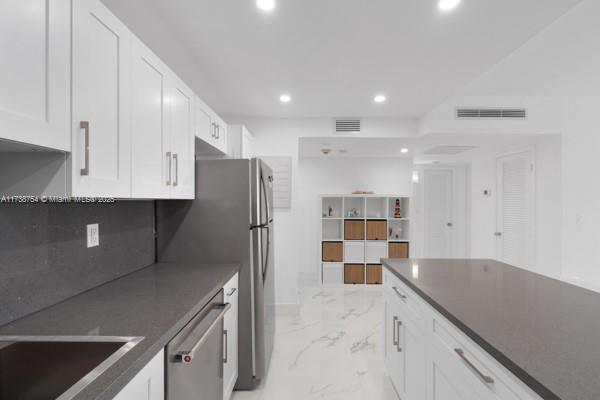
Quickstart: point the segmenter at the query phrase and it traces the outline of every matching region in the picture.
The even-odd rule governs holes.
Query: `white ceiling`
[[[280,117],[387,116],[417,118],[490,68],[581,0],[463,0],[459,8],[445,14],[437,9],[437,0],[278,0],[275,11],[267,15],[256,8],[254,0],[145,0],[142,5],[160,17],[177,42],[187,50],[207,84],[202,87],[202,97],[224,116]],[[122,12],[143,20],[145,14],[137,0],[104,0],[108,5],[112,4]],[[389,99],[384,105],[375,105],[371,100],[376,93],[385,93]],[[285,91],[294,97],[290,105],[279,104],[278,97]]]
[[[446,163],[463,163],[469,161],[471,157],[482,152],[507,150],[512,147],[528,145],[555,136],[553,135],[535,135],[521,134],[517,135],[501,134],[430,134],[414,138],[381,138],[347,137],[304,137],[299,139],[298,154],[300,158],[410,158],[417,164]],[[457,154],[426,154],[427,151],[438,146],[462,146],[473,147]],[[321,149],[331,149],[330,154],[323,154]],[[406,148],[410,151],[405,154],[401,153],[401,148]],[[341,150],[346,150],[342,154]]]

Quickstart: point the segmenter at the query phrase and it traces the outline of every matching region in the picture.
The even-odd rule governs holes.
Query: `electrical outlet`
[[[99,224],[95,223],[97,224],[88,224],[87,227],[87,247],[89,248],[99,246]]]

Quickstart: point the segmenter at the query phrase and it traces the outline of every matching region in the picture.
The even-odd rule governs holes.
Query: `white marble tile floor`
[[[277,318],[277,330],[274,350],[267,378],[257,390],[249,392],[235,392],[232,400],[399,400],[385,371],[382,352],[382,340],[383,301],[381,287],[357,286],[335,288],[304,288],[301,294],[301,305],[294,311],[280,312]]]

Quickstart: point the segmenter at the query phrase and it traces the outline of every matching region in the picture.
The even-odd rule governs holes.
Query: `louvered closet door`
[[[531,152],[524,152],[498,158],[497,163],[497,220],[496,245],[498,260],[520,267],[531,268],[533,264],[534,246],[534,175],[533,156]]]

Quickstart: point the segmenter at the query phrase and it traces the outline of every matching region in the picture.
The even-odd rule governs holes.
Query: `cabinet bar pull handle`
[[[166,183],[167,186],[170,186],[171,184],[172,169],[171,152],[167,152],[166,155],[168,163],[168,177]]]
[[[400,292],[400,291],[396,286],[392,287],[392,288],[400,298],[404,301],[406,301],[407,297],[407,296]]]
[[[228,331],[226,330],[224,330],[224,346],[225,354],[223,362],[226,363],[228,362]]]
[[[398,317],[394,316],[393,319],[393,344],[394,346],[398,346],[398,342],[397,325]]]
[[[174,188],[175,187],[178,186],[178,156],[177,154],[173,154],[173,156],[172,156],[175,163],[175,179],[173,183]]]
[[[402,352],[402,348],[400,345],[400,330],[402,325],[403,325],[401,321],[399,319],[397,322],[397,330],[398,334],[396,346],[397,350],[397,352]]]
[[[80,170],[80,175],[83,176],[89,176],[89,141],[90,137],[89,136],[90,132],[89,127],[89,121],[80,121],[80,129],[83,129],[85,133],[85,137],[84,152],[85,155],[84,168]]]
[[[465,355],[463,350],[459,348],[454,349],[456,354],[460,357],[469,368],[485,385],[491,385],[495,382],[493,378],[489,376],[483,374]]]

